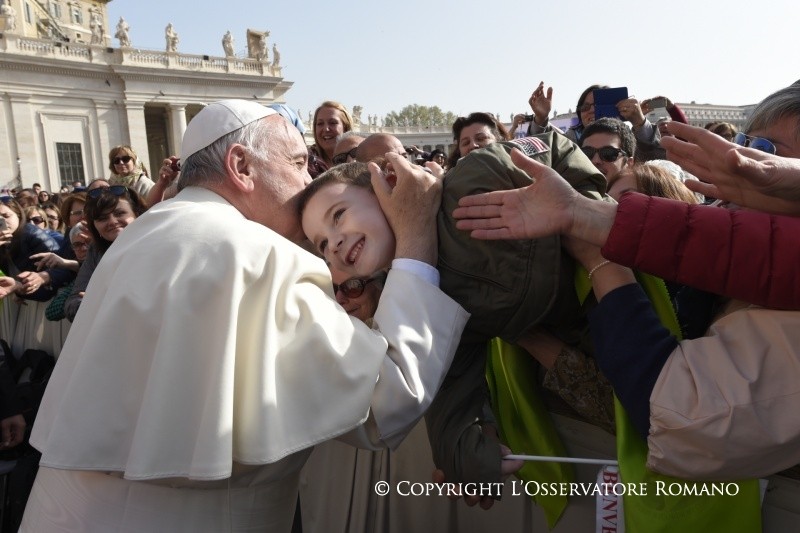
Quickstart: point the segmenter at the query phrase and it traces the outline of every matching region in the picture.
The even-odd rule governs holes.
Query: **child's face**
[[[386,219],[374,194],[365,188],[340,183],[336,183],[324,187],[308,201],[302,219],[303,230],[316,249],[331,266],[351,277],[369,277],[378,271],[389,267],[395,253],[395,241],[394,234]]]

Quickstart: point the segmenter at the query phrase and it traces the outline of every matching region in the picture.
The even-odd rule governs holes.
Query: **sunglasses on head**
[[[621,155],[625,156],[629,155],[624,150],[610,146],[605,146],[598,149],[596,148],[586,146],[581,148],[584,154],[591,160],[594,156],[597,153],[602,161],[609,162],[615,162]]]
[[[348,298],[356,298],[362,295],[366,287],[366,285],[375,280],[377,278],[360,279],[362,278],[351,278],[340,284],[333,284],[334,294],[336,294],[340,291]]]
[[[127,156],[122,156],[114,158],[112,161],[114,165],[122,164],[122,163],[126,164],[130,162],[132,158],[133,157],[125,155]]]
[[[356,146],[347,152],[336,154],[332,159],[332,163],[335,165],[346,163],[348,158],[353,158],[354,160],[356,156],[355,156],[357,148]]]
[[[109,193],[116,196],[124,196],[127,192],[127,187],[120,185],[114,185],[109,187],[101,187],[93,189],[87,192],[87,196],[92,199],[96,199],[100,197],[103,193]]]
[[[754,137],[740,132],[735,135],[733,141],[734,143],[744,147],[749,147],[775,156],[777,149],[773,142],[765,138],[759,137]]]
[[[38,225],[44,223],[44,219],[40,216],[34,216],[27,219],[31,222]]]

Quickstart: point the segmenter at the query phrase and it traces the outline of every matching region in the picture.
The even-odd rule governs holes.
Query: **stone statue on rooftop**
[[[226,57],[231,57],[235,56],[234,47],[234,42],[233,37],[229,29],[223,37],[222,44],[224,51]]]
[[[91,44],[96,44],[101,45],[105,44],[105,29],[102,21],[100,17],[97,13],[93,13],[91,17],[90,23],[90,27],[92,35],[91,40]]]
[[[179,37],[172,24],[173,23],[169,23],[165,29],[166,49],[167,52],[177,52],[177,46],[179,42]]]
[[[131,47],[131,42],[129,36],[129,32],[130,28],[126,21],[121,16],[116,28],[115,38],[119,40],[120,47]]]
[[[272,65],[273,69],[280,66],[280,52],[277,47],[277,43],[274,43],[272,48],[273,56],[273,60]]]

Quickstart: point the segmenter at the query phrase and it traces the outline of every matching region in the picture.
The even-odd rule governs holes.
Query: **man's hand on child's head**
[[[385,216],[395,234],[396,242],[396,257],[411,258],[433,265],[437,263],[437,239],[435,219],[441,202],[442,182],[418,166],[411,164],[406,158],[395,153],[387,153],[385,171],[373,162],[369,164],[373,188]]]

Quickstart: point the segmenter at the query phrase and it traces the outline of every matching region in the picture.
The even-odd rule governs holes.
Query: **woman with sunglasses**
[[[44,319],[45,303],[53,297],[57,289],[70,280],[74,274],[55,268],[39,270],[32,256],[43,252],[57,252],[60,246],[46,231],[28,221],[24,211],[14,199],[6,198],[0,205],[1,226],[5,226],[0,232],[0,268],[5,275],[14,280],[12,292],[23,301],[21,305],[15,303],[14,298],[5,297],[0,322],[0,337],[8,341],[15,355],[20,357],[25,349],[42,349],[57,357],[62,341],[60,328],[46,324]]]
[[[38,194],[38,201],[40,205],[43,204],[49,203],[51,200],[51,196],[49,192],[44,190],[41,190]]]
[[[387,275],[386,271],[381,271],[372,276],[364,278],[358,277],[350,277],[331,266],[331,272],[334,283],[334,293],[337,301],[348,313],[364,322],[368,322],[374,315]]]
[[[49,230],[57,232],[63,236],[65,233],[65,227],[58,207],[52,203],[47,203],[40,206],[44,209],[46,217],[46,222]]]
[[[64,311],[67,318],[71,323],[75,318],[92,275],[103,255],[126,227],[145,211],[147,207],[143,199],[133,190],[120,185],[113,185],[109,187],[96,188],[87,192],[87,202],[85,206],[86,223],[93,238],[93,242],[86,259],[81,266],[74,284],[72,292],[65,303]]]
[[[42,230],[46,231],[47,229],[46,215],[44,211],[40,206],[36,205],[37,206],[31,206],[24,209],[26,217],[29,223],[34,225]]]
[[[120,185],[133,189],[141,198],[146,198],[150,190],[154,186],[154,182],[148,177],[146,169],[132,148],[126,145],[119,145],[111,149],[109,153],[109,167],[111,174],[108,181],[110,185]]]

